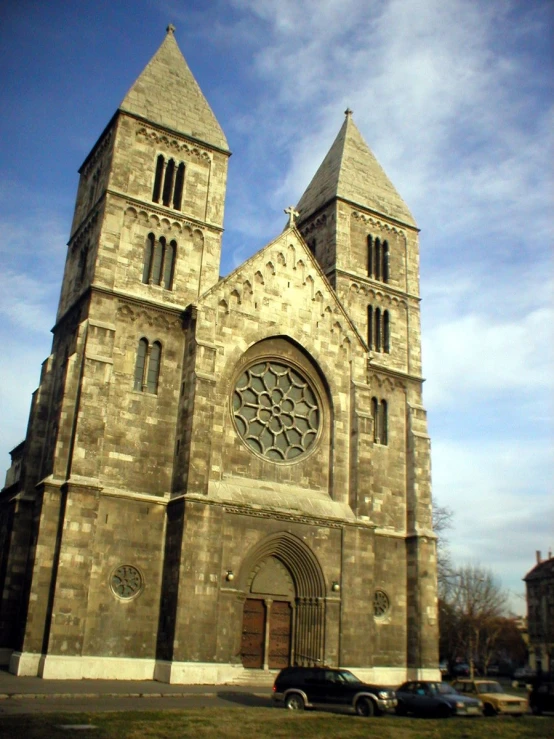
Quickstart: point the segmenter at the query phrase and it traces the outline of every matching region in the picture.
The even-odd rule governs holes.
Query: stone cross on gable
[[[284,211],[289,217],[289,227],[291,227],[295,226],[295,219],[300,215],[298,211],[295,210],[293,206],[289,206],[289,207],[284,210]]]

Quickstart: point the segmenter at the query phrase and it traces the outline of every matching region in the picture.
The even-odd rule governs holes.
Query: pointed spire
[[[363,139],[352,118],[352,110],[347,108],[343,125],[329,151],[297,205],[296,209],[300,212],[299,222],[334,198],[339,197],[362,207],[410,226],[417,227],[413,216]]]
[[[174,36],[175,27],[171,24],[167,28],[167,33],[160,47],[128,92],[120,105],[120,109],[148,120],[163,127],[186,135],[210,145],[228,151],[227,140],[215,116],[192,74],[178,46]]]

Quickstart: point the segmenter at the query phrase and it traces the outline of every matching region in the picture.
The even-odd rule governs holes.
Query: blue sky
[[[554,547],[553,372],[553,178],[552,173],[554,4],[548,0],[248,0],[159,0],[107,1],[18,0],[0,9],[1,114],[0,119],[0,280],[1,391],[0,461],[7,469],[10,449],[24,437],[31,394],[49,350],[78,178],[76,171],[131,85],[164,38],[166,24],[175,23],[177,41],[226,134],[231,148],[222,268],[225,274],[281,232],[286,219],[282,209],[298,200],[338,132],[346,106],[353,108],[355,123],[414,214],[421,231],[421,277],[425,398],[432,440],[434,497],[455,511],[450,543],[454,561],[488,566],[510,593],[513,610],[524,612],[522,576],[534,565],[535,551]]]

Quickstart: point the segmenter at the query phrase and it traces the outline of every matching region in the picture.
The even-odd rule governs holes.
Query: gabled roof
[[[545,578],[554,578],[554,557],[550,557],[547,559],[542,561],[534,566],[523,579],[525,581],[536,580]]]
[[[367,145],[352,119],[351,111],[347,110],[345,120],[332,146],[296,207],[300,214],[298,222],[302,221],[334,198],[338,197],[409,226],[417,227],[413,216]]]
[[[312,254],[300,232],[295,225],[288,225],[280,235],[266,245],[201,295],[200,295],[195,305],[199,306],[222,288],[231,283],[239,276],[248,272],[263,255],[269,253],[281,244],[287,244],[292,240],[302,249],[303,257],[311,265],[321,282],[322,290],[328,300],[338,311],[342,316],[346,324],[364,351],[368,352],[368,347],[323,271],[319,263]]]
[[[200,89],[181,52],[174,37],[174,27],[170,25],[167,30],[167,35],[156,53],[127,93],[121,104],[120,109],[148,120],[163,127],[224,150],[228,151],[228,145],[225,135],[207,101]]]

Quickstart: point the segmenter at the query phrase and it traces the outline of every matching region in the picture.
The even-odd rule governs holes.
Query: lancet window
[[[386,240],[382,240],[378,237],[374,237],[370,235],[367,238],[368,276],[376,280],[387,283],[389,282],[389,246]]]
[[[382,310],[378,307],[374,308],[371,304],[368,308],[368,345],[371,350],[379,352],[390,353],[390,316],[388,310]]]
[[[373,397],[371,401],[371,411],[373,422],[373,439],[374,443],[382,445],[388,445],[388,405],[386,400]]]
[[[172,289],[177,248],[177,244],[174,239],[168,243],[165,237],[156,238],[154,234],[150,233],[147,237],[145,247],[142,282],[148,284],[159,285],[169,290]]]
[[[185,173],[185,166],[183,162],[176,163],[173,158],[168,160],[161,154],[157,157],[152,198],[153,202],[162,204],[167,207],[172,207],[176,210],[181,210],[183,194]]]
[[[160,342],[156,341],[151,345],[146,338],[141,338],[138,344],[135,366],[134,379],[134,390],[147,393],[156,394],[158,389],[161,360],[161,346]]]

